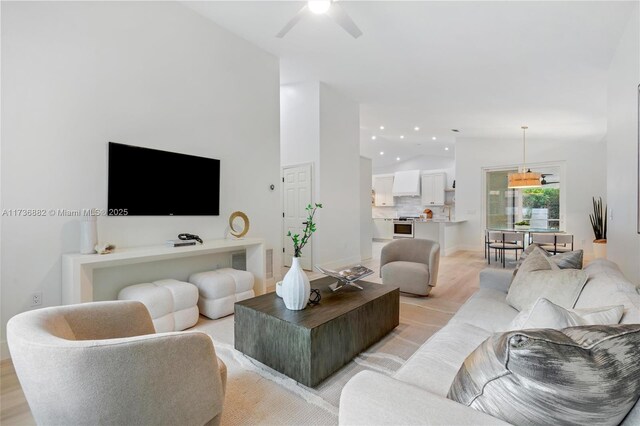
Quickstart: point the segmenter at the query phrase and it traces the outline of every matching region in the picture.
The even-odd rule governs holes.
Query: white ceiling
[[[282,40],[274,35],[306,3],[294,1],[207,1],[186,3],[190,8],[280,58],[282,84],[317,79],[333,86],[361,104],[361,139],[363,153],[373,156],[375,165],[393,161],[398,154],[404,157],[426,154],[453,155],[456,135],[450,129],[460,129],[459,137],[520,138],[523,123],[529,126],[528,139],[581,140],[601,140],[606,132],[606,102],[607,70],[633,6],[631,1],[462,2],[384,1],[343,0],[339,2],[365,34],[354,40],[327,16],[306,15]],[[384,160],[375,154],[385,149]],[[419,132],[412,131],[417,124]]]

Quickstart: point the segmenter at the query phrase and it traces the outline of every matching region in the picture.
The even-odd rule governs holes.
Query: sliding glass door
[[[560,167],[556,166],[537,167],[536,172],[542,173],[541,187],[525,189],[508,189],[508,175],[517,171],[517,169],[485,170],[485,187],[486,225],[487,229],[513,229],[515,224],[525,222],[532,228],[544,230],[560,230],[561,226]]]

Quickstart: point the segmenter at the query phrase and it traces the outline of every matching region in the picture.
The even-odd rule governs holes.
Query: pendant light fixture
[[[508,179],[508,189],[521,189],[541,187],[541,174],[532,171],[526,167],[526,134],[527,126],[522,126],[523,132],[523,164],[518,173],[509,174]]]

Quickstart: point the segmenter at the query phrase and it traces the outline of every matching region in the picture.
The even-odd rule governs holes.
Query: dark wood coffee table
[[[335,279],[329,277],[311,281],[311,288],[320,289],[322,297],[321,303],[301,311],[291,311],[286,308],[282,299],[271,293],[235,303],[235,348],[245,354],[303,384],[313,387],[351,360],[358,354],[393,330],[399,323],[399,288],[358,281],[363,290],[347,286],[333,293],[328,287]]]

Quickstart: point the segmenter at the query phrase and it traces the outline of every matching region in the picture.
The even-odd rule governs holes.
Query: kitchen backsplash
[[[394,197],[395,206],[385,207],[372,206],[372,214],[373,218],[394,218],[402,216],[419,216],[427,206],[423,206],[421,197]],[[451,218],[454,218],[454,206],[448,206],[444,207],[442,206],[428,207],[432,210],[434,219],[443,219],[449,217],[448,209],[451,208]]]

